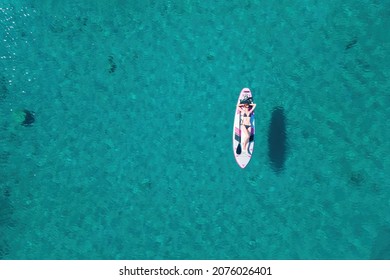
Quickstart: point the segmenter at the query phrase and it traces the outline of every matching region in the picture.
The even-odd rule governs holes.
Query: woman
[[[251,117],[254,110],[257,104],[251,103],[251,99],[248,100],[244,100],[239,103],[237,107],[238,110],[240,111],[241,117],[240,127],[242,135],[243,143],[242,143],[244,151],[247,152],[249,142],[252,128],[251,125]]]

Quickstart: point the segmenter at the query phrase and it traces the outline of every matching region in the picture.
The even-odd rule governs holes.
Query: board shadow
[[[272,112],[271,118],[268,131],[268,153],[269,161],[270,165],[274,172],[279,173],[284,170],[287,151],[288,146],[287,144],[286,121],[284,110],[282,107],[275,107]]]

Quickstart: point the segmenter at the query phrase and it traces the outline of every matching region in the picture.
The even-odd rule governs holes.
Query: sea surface
[[[144,1],[106,0],[93,1],[25,0],[0,0],[0,259],[360,259],[390,259],[390,32],[390,1],[369,0],[321,1],[260,1],[238,0],[225,1],[155,0]],[[238,95],[243,87],[251,88],[256,105],[256,132],[254,153],[248,167],[243,170],[236,164],[232,149],[233,118]]]

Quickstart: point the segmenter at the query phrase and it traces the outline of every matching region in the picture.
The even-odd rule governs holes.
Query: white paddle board
[[[245,168],[248,164],[251,159],[253,152],[254,146],[255,124],[255,115],[253,111],[251,114],[251,120],[250,135],[250,139],[248,144],[247,151],[244,151],[243,145],[244,141],[241,129],[241,112],[237,108],[238,104],[240,104],[240,101],[253,96],[249,88],[243,88],[240,94],[236,105],[233,129],[233,152],[237,163],[241,168]]]

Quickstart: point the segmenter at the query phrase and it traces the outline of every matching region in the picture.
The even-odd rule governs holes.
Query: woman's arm
[[[256,107],[256,104],[252,103],[254,104],[250,104],[253,106],[249,112],[249,114],[253,112]]]

